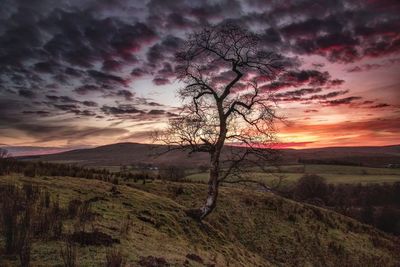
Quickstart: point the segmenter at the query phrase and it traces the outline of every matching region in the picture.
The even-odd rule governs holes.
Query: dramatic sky
[[[278,125],[278,136],[282,145],[296,148],[332,146],[387,145],[400,143],[400,2],[396,0],[322,1],[308,0],[289,1],[245,0],[153,0],[147,1],[116,0],[0,0],[0,146],[11,147],[14,154],[37,153],[36,147],[45,147],[40,153],[65,149],[100,145],[118,142],[150,142],[149,133],[165,126],[165,122],[179,111],[180,102],[175,91],[183,85],[174,78],[174,54],[187,34],[209,23],[214,24],[226,20],[234,21],[244,27],[258,32],[264,45],[274,51],[297,58],[300,63],[297,70],[292,71],[289,80],[278,81],[272,87],[278,101],[279,113],[287,118],[286,125]]]

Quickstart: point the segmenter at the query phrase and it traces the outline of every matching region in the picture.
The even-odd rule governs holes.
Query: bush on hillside
[[[181,166],[169,165],[171,166],[167,166],[160,170],[160,175],[162,179],[172,181],[179,181],[185,178],[185,172],[184,168],[180,167]]]
[[[320,176],[312,174],[306,174],[299,179],[295,187],[294,192],[294,197],[296,200],[312,202],[317,202],[324,201],[325,199],[328,188],[327,184],[324,178]]]

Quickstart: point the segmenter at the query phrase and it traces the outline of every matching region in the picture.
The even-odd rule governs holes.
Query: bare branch
[[[157,141],[167,145],[170,150],[180,149],[190,153],[203,152],[210,154],[210,172],[208,197],[200,213],[201,220],[215,208],[218,193],[219,182],[227,182],[232,183],[231,178],[235,176],[240,178],[243,170],[251,165],[265,167],[271,160],[271,152],[268,146],[274,139],[274,121],[279,118],[275,113],[273,101],[268,94],[260,91],[257,81],[257,76],[262,76],[271,81],[281,72],[284,65],[281,56],[269,51],[265,51],[259,43],[260,39],[256,34],[232,24],[223,24],[207,27],[189,36],[183,49],[176,54],[177,64],[177,77],[186,85],[178,91],[184,103],[181,113],[178,118],[174,118],[169,121],[169,126]],[[229,142],[229,147],[224,143]]]

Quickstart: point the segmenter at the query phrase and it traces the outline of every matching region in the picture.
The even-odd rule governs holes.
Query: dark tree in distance
[[[0,159],[9,158],[11,157],[11,155],[8,151],[8,150],[1,148],[0,149]]]
[[[185,171],[182,167],[174,165],[168,165],[170,166],[166,166],[160,169],[159,173],[162,179],[173,181],[177,181],[182,180],[185,176]]]
[[[183,47],[176,55],[177,63],[176,71],[179,80],[186,85],[177,92],[184,102],[180,116],[170,120],[169,127],[163,132],[157,135],[156,140],[161,141],[168,146],[170,150],[180,149],[190,153],[199,152],[208,153],[210,157],[208,191],[206,201],[202,207],[190,214],[201,220],[211,213],[215,207],[217,202],[219,185],[223,182],[235,183],[244,181],[241,174],[244,166],[255,164],[262,168],[271,158],[271,144],[275,139],[274,121],[279,118],[275,112],[275,105],[272,95],[265,85],[271,83],[284,68],[286,61],[283,57],[275,53],[264,50],[257,35],[234,24],[222,24],[214,26],[209,26],[190,35]]]
[[[325,178],[314,174],[305,174],[297,181],[296,186],[294,191],[294,195],[295,199],[302,201],[315,200],[319,200],[323,201],[325,198],[328,190],[328,186],[326,182]]]

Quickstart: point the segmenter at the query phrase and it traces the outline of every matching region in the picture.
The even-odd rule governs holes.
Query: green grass
[[[114,247],[120,248],[126,256],[130,266],[138,266],[138,260],[143,256],[163,257],[173,266],[183,266],[185,261],[189,261],[188,266],[204,266],[210,263],[221,266],[398,266],[400,262],[398,239],[336,213],[312,206],[298,203],[267,193],[262,193],[239,188],[221,187],[219,202],[215,212],[210,215],[204,223],[199,223],[186,216],[185,210],[199,206],[205,197],[206,185],[190,183],[178,183],[155,181],[144,185],[139,182],[126,185],[118,185],[117,190],[122,193],[114,196],[110,191],[112,184],[100,181],[66,177],[45,177],[29,178],[15,175],[0,177],[0,184],[33,182],[50,191],[53,197],[58,196],[63,207],[72,199],[86,200],[97,196],[105,199],[93,203],[93,209],[98,215],[93,227],[122,241]],[[61,266],[60,249],[61,242],[57,240],[37,240],[33,244],[32,258],[34,266]],[[78,260],[81,266],[104,266],[106,247],[87,246],[78,248]],[[133,221],[133,226],[127,235],[120,235],[121,224],[129,213]],[[18,266],[18,259],[7,259],[0,257],[0,266]],[[186,258],[187,253],[193,253],[200,256],[206,264],[200,264]],[[64,227],[64,231],[72,230],[72,222],[67,222]],[[145,222],[139,218],[143,214],[154,223]]]
[[[387,183],[400,182],[400,169],[375,168],[352,166],[328,165],[291,165],[287,166],[283,166],[279,167],[279,173],[277,168],[273,167],[270,167],[271,173],[260,172],[254,169],[250,169],[244,176],[253,179],[271,183],[278,180],[278,176],[282,177],[285,183],[290,184],[296,181],[306,173],[310,173],[319,175],[325,178],[327,182],[335,184],[340,183],[360,183],[364,184],[371,183]],[[207,182],[208,178],[208,173],[204,172],[205,173],[192,173],[185,178],[195,181]]]

